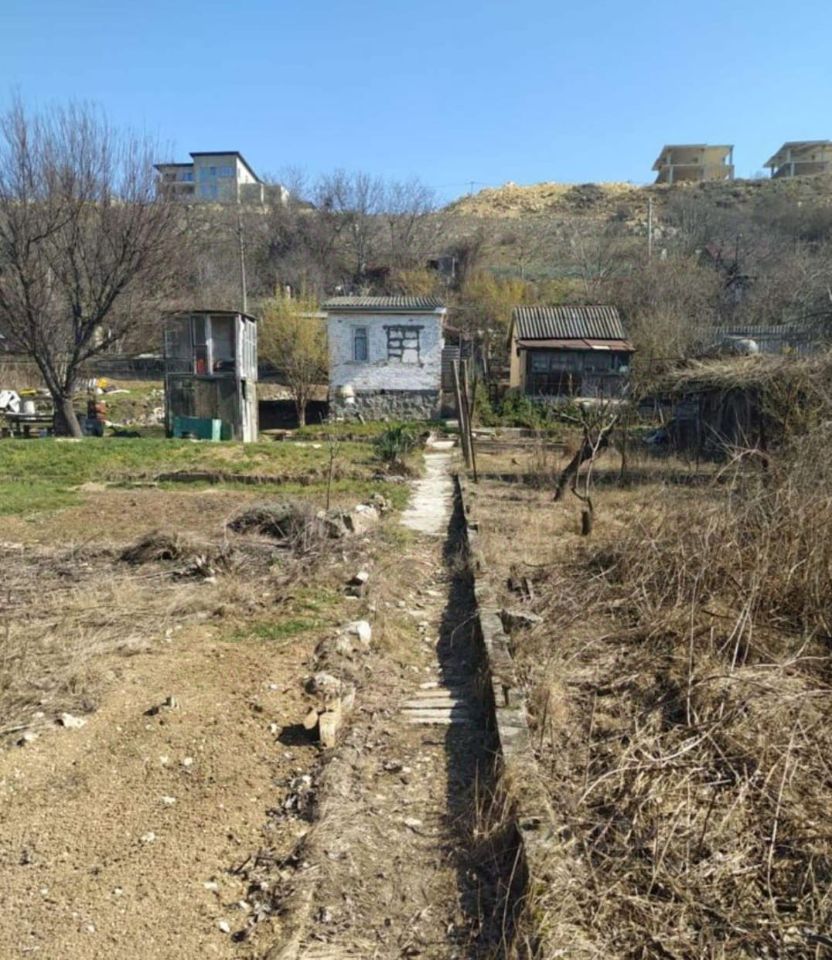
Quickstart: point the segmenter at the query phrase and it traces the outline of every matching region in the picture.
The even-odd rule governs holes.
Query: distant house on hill
[[[734,180],[733,145],[684,144],[682,145],[667,145],[663,147],[652,169],[657,172],[656,183],[698,182],[707,181]]]
[[[509,338],[510,362],[510,386],[530,396],[549,397],[592,397],[617,396],[622,392],[634,348],[627,337],[617,309],[608,305],[576,306],[520,306],[513,310]]]
[[[191,152],[191,163],[159,163],[155,165],[158,176],[157,186],[160,193],[174,199],[190,203],[264,203],[266,187],[239,151],[215,151],[210,152]],[[282,187],[278,187],[283,201],[288,197],[288,192]]]
[[[321,307],[328,315],[329,366],[331,411],[336,415],[369,419],[430,419],[439,415],[441,401],[443,325],[448,309],[436,297],[395,296],[379,297],[339,296],[326,301]]]
[[[825,173],[832,170],[832,140],[816,140],[814,141],[795,141],[787,142],[763,165],[770,169],[772,178],[789,178],[797,176]]]

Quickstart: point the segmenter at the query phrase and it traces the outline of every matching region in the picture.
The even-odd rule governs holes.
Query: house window
[[[420,334],[422,327],[405,325],[385,327],[387,335],[387,356],[389,361],[397,361],[403,363],[420,363]]]
[[[368,362],[368,331],[366,327],[355,327],[353,330],[353,358],[355,362]]]

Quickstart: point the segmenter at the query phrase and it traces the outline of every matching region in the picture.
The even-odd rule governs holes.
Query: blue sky
[[[0,103],[16,88],[34,108],[73,99],[99,102],[113,121],[145,131],[159,140],[168,159],[186,160],[189,150],[239,149],[258,172],[277,174],[289,166],[315,173],[340,167],[404,179],[415,174],[445,197],[503,182],[631,180],[648,183],[653,160],[664,142],[734,143],[738,175],[753,175],[784,140],[832,138],[832,3],[827,0],[698,0],[675,3],[664,0],[519,0],[515,2],[424,0],[238,0],[234,3],[211,0],[0,0]]]

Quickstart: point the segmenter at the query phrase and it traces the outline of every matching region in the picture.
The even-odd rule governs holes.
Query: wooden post
[[[469,390],[468,361],[463,361],[462,371],[463,377],[463,400],[466,410],[466,417],[467,439],[471,466],[474,483],[478,482],[475,450],[472,429],[473,405],[476,381],[474,381],[474,390]]]
[[[466,467],[470,468],[471,464],[467,436],[467,430],[465,420],[466,413],[462,398],[462,394],[460,382],[460,361],[452,360],[452,369],[459,424],[460,440]]]

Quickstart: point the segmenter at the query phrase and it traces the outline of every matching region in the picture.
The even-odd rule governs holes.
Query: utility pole
[[[653,250],[653,198],[648,196],[648,260],[652,260]]]
[[[241,301],[241,312],[247,314],[247,289],[245,259],[245,245],[244,234],[241,210],[240,191],[239,180],[236,185],[237,209],[237,231],[239,251],[240,269]]]

